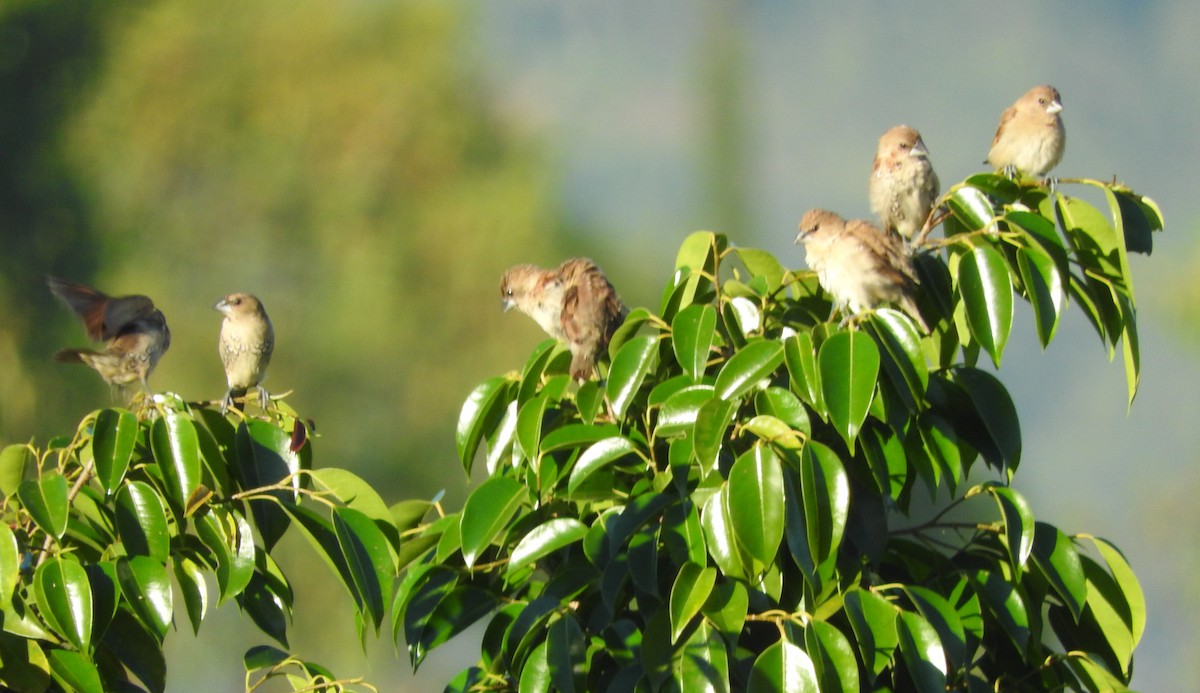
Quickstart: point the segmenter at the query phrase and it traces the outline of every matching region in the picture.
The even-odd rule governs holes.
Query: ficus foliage
[[[253,416],[160,394],[129,410],[110,408],[87,415],[73,435],[0,450],[0,617],[0,684],[15,690],[165,690],[167,673],[161,649],[177,608],[198,631],[212,602],[233,599],[275,646],[258,646],[244,655],[248,688],[275,677],[296,689],[336,690],[360,684],[288,653],[287,628],[296,598],[271,552],[283,533],[294,526],[352,597],[361,637],[380,632],[386,618],[416,667],[433,650],[478,621],[485,622],[480,660],[449,683],[450,690],[576,691],[1122,689],[1129,680],[1146,613],[1138,582],[1116,546],[1042,522],[1010,484],[1023,453],[1016,410],[998,377],[976,365],[981,352],[999,367],[1020,297],[1029,303],[1041,343],[1051,342],[1069,301],[1083,309],[1112,357],[1120,345],[1132,402],[1139,366],[1129,251],[1148,252],[1162,218],[1152,201],[1114,184],[1083,180],[1059,183],[1094,187],[1108,203],[1108,215],[1081,199],[1028,182],[978,174],[944,195],[944,236],[917,248],[922,310],[934,331],[924,336],[907,315],[888,308],[848,319],[835,315],[811,272],[789,270],[764,250],[736,247],[720,234],[700,232],[684,240],[657,313],[636,308],[613,338],[603,379],[577,385],[567,374],[570,354],[551,340],[538,345],[521,372],[487,379],[469,395],[458,421],[457,450],[466,471],[483,464],[488,475],[456,513],[424,499],[389,504],[347,470],[312,467],[313,445],[298,414],[279,400]]]

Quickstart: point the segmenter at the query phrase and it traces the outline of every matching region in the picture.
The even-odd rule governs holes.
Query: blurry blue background
[[[1200,158],[1199,4],[1189,2],[992,3],[586,2],[443,3],[350,1],[339,3],[62,3],[11,0],[0,13],[0,445],[65,432],[84,414],[112,400],[95,374],[48,363],[54,348],[82,345],[82,330],[44,289],[46,272],[89,281],[112,293],[148,293],[168,315],[175,341],[150,383],[192,399],[218,397],[224,386],[214,347],[220,317],[210,307],[222,294],[241,289],[259,294],[275,322],[278,345],[267,385],[317,422],[316,462],[360,473],[391,501],[447,491],[447,504],[458,507],[468,485],[452,449],[457,408],[474,383],[519,366],[542,335],[530,320],[499,314],[497,285],[504,268],[519,261],[553,265],[569,255],[590,255],[603,266],[628,303],[655,308],[681,238],[698,228],[724,232],[737,244],[767,248],[795,268],[804,264],[792,241],[798,216],[814,205],[870,217],[865,185],[879,134],[903,122],[920,129],[945,188],[980,169],[1001,111],[1033,84],[1053,83],[1063,95],[1069,145],[1057,175],[1120,180],[1159,202],[1168,224],[1151,257],[1134,256],[1143,365],[1141,393],[1127,412],[1122,367],[1110,362],[1080,311],[1072,308],[1057,341],[1043,354],[1023,308],[1001,372],[1021,415],[1025,452],[1016,482],[1042,521],[1108,538],[1125,551],[1146,590],[1150,623],[1135,659],[1134,687],[1163,691],[1200,678],[1193,648],[1200,624],[1197,570],[1200,351],[1196,163]],[[431,657],[416,677],[384,637],[359,650],[346,595],[292,536],[282,559],[298,590],[292,648],[343,675],[363,674],[383,690],[434,690],[478,655],[470,634]],[[227,605],[194,638],[186,627],[168,637],[170,691],[232,690],[241,686],[240,655],[266,639]]]

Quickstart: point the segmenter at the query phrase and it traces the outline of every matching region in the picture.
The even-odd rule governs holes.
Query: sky
[[[1200,79],[1200,52],[1193,29],[1200,25],[1200,4],[1184,2],[993,3],[619,2],[531,2],[478,4],[466,52],[511,125],[547,144],[555,164],[559,201],[574,224],[590,230],[578,243],[600,260],[617,286],[637,284],[644,257],[668,272],[680,239],[698,228],[722,231],[736,244],[765,248],[798,269],[803,255],[793,244],[797,221],[806,209],[822,205],[849,217],[870,217],[865,186],[878,136],[892,125],[906,123],[920,129],[944,188],[981,169],[1001,112],[1030,87],[1047,82],[1061,91],[1069,143],[1057,175],[1120,180],[1159,203],[1167,222],[1151,256],[1131,260],[1138,299],[1143,371],[1138,399],[1127,409],[1122,364],[1111,361],[1079,309],[1070,307],[1058,338],[1044,353],[1036,341],[1029,309],[1022,307],[1000,372],[1021,417],[1025,453],[1014,485],[1030,500],[1036,516],[1067,531],[1108,537],[1127,554],[1146,591],[1150,624],[1135,657],[1134,687],[1160,691],[1200,677],[1192,650],[1200,624],[1198,596],[1189,572],[1200,567],[1194,543],[1200,517],[1190,501],[1200,488],[1195,462],[1200,455],[1200,374],[1194,328],[1186,324],[1198,292],[1187,266],[1200,257],[1196,234],[1200,210],[1189,165],[1200,159]],[[711,171],[715,112],[732,113],[739,146],[720,162],[733,168],[716,178],[744,193],[736,228],[723,228]],[[736,103],[721,112],[712,88],[715,64],[731,65]],[[657,295],[624,295],[630,304],[657,306]]]

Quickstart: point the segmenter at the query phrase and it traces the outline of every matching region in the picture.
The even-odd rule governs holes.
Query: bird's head
[[[543,272],[540,268],[530,265],[517,265],[507,270],[501,282],[501,301],[502,309],[506,312],[515,307],[519,308],[522,302],[534,293],[538,281]]]
[[[246,293],[233,293],[224,297],[214,305],[214,309],[219,311],[229,318],[256,314],[264,312],[260,301],[253,295]]]
[[[818,208],[810,210],[804,214],[799,225],[799,231],[794,243],[805,243],[816,235],[833,231],[844,225],[844,220],[837,214],[828,210]]]

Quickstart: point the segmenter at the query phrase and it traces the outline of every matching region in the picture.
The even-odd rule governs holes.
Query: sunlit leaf
[[[96,417],[92,446],[97,479],[108,495],[114,493],[119,487],[131,460],[138,433],[138,420],[130,411],[114,409],[103,409]]]
[[[780,639],[765,649],[755,660],[751,669],[747,689],[748,693],[818,693],[820,689],[815,668],[808,654],[799,647],[786,640]]]
[[[821,346],[817,357],[822,396],[832,423],[851,449],[871,404],[880,365],[880,356],[874,341],[870,336],[862,332],[840,332],[830,336]]]
[[[504,529],[526,498],[527,492],[519,482],[508,478],[496,477],[486,481],[469,496],[464,506],[460,522],[463,558],[469,568],[480,555]]]
[[[672,322],[672,345],[677,360],[686,373],[695,381],[703,376],[715,336],[717,317],[715,309],[710,304],[694,304],[680,311]]]
[[[733,400],[742,396],[758,386],[759,382],[771,375],[783,362],[784,350],[782,343],[775,340],[757,340],[749,343],[730,357],[718,374],[714,388],[714,394],[720,399]]]
[[[91,646],[93,619],[92,595],[86,570],[77,561],[54,557],[39,565],[32,580],[32,591],[42,617],[52,630],[76,648],[87,652]]]
[[[66,530],[69,510],[67,480],[60,473],[48,473],[40,481],[32,479],[21,482],[17,491],[17,495],[22,505],[40,529],[57,539],[61,539]]]
[[[962,256],[957,268],[957,286],[963,301],[963,306],[971,337],[978,342],[991,357],[994,364],[998,367],[1012,327],[1013,311],[1012,283],[1006,262],[1001,254],[989,244],[977,244]]]
[[[618,420],[623,419],[648,373],[656,367],[658,356],[658,339],[653,336],[643,336],[632,339],[617,353],[613,359],[606,386],[607,396],[613,412]]]

